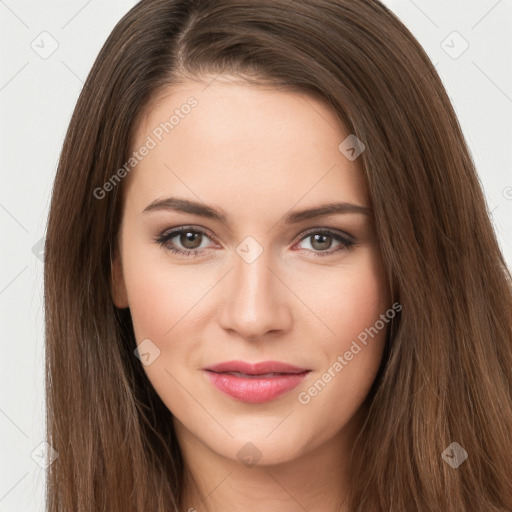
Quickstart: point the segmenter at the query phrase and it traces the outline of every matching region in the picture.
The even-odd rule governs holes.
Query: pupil
[[[332,240],[332,236],[328,235],[316,234],[313,237],[313,241],[312,246],[316,249],[320,250],[324,249],[328,249]],[[319,244],[321,246],[315,246],[315,244]]]
[[[194,249],[199,247],[200,243],[200,241],[198,245],[196,238],[201,236],[201,234],[200,233],[188,232],[183,232],[181,238],[182,238],[180,241],[185,248],[190,249]]]

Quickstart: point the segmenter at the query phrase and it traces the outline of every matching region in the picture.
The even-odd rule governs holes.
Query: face
[[[235,462],[251,456],[262,464],[290,461],[343,435],[368,393],[381,361],[390,307],[386,278],[372,221],[364,179],[357,161],[338,148],[347,136],[334,113],[320,100],[300,94],[217,79],[206,88],[204,83],[188,82],[170,89],[147,112],[137,128],[134,151],[145,154],[121,184],[125,188],[117,259],[113,265],[113,300],[118,308],[130,307],[140,357],[149,381],[171,412],[180,441],[192,438],[204,447]],[[314,212],[331,203],[339,206]]]

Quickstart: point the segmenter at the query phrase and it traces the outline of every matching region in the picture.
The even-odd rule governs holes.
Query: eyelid
[[[159,233],[157,236],[160,237],[166,237],[172,234],[175,236],[183,232],[189,231],[198,232],[207,236],[214,241],[215,237],[212,232],[208,229],[203,227],[192,225],[180,225],[171,228],[167,228]]]
[[[325,233],[338,236],[346,237],[349,242],[356,243],[356,238],[352,235],[345,231],[337,229],[329,228],[314,227],[307,230],[301,234],[301,238],[298,239],[298,241],[301,241],[312,234],[321,233]]]

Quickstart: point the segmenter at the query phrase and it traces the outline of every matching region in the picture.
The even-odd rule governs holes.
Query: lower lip
[[[262,403],[270,401],[297,387],[305,378],[309,371],[295,374],[282,374],[273,376],[255,377],[246,377],[233,375],[225,373],[217,373],[210,371],[205,371],[211,383],[222,392],[238,400],[249,403]]]

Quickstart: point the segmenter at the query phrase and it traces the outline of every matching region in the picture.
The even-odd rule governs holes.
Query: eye
[[[200,229],[185,226],[174,230],[162,233],[155,238],[155,242],[159,244],[174,253],[185,256],[197,256],[205,247],[201,247],[205,238],[209,238],[208,233]]]
[[[155,238],[155,242],[172,252],[181,256],[192,257],[200,255],[207,247],[203,243],[207,239],[212,239],[209,233],[201,229],[188,226],[184,226],[173,230],[164,232],[160,234]],[[347,251],[357,243],[354,240],[336,231],[320,229],[311,230],[303,236],[299,243],[310,239],[310,248],[305,249],[314,255],[314,257],[320,256],[321,257],[331,255],[338,252]],[[332,246],[333,242],[337,242],[338,246],[333,250],[329,250]]]
[[[307,251],[312,251],[315,257],[319,256],[321,257],[330,255],[342,251],[347,251],[355,245],[355,241],[340,233],[329,230],[322,230],[316,229],[316,230],[308,232],[300,241],[310,240],[309,246],[312,248]],[[334,242],[338,242],[338,247],[333,250],[329,250]]]

